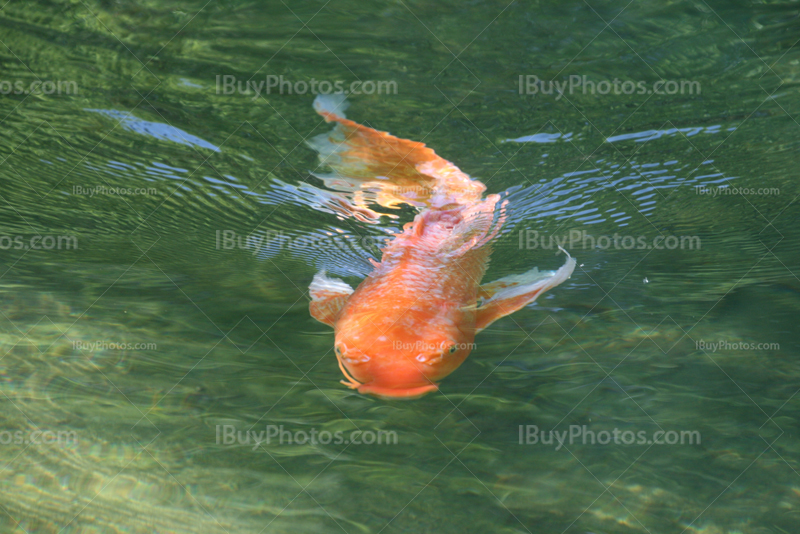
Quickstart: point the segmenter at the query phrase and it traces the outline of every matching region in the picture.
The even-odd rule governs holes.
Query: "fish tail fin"
[[[394,208],[403,203],[420,208],[446,209],[479,201],[486,188],[482,183],[472,179],[450,162],[440,157],[423,143],[400,138],[357,123],[346,118],[344,112],[348,104],[342,94],[317,95],[313,107],[326,121],[336,123],[335,128],[328,133],[319,135],[307,141],[308,145],[319,153],[321,164],[330,168],[334,172],[326,174],[313,173],[331,189],[360,195],[359,201],[366,203],[372,202],[385,207]]]

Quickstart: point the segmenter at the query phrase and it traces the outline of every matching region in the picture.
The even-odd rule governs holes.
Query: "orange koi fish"
[[[406,140],[358,124],[344,117],[345,100],[334,95],[320,95],[313,104],[325,121],[337,124],[332,132],[316,137],[309,144],[319,152],[321,160],[334,171],[330,175],[317,175],[331,188],[352,193],[352,202],[341,199],[340,206],[357,218],[374,219],[379,216],[368,207],[369,202],[392,208],[405,202],[422,210],[383,248],[381,262],[372,261],[374,269],[356,289],[322,271],[316,274],[309,288],[311,316],[335,329],[335,353],[347,387],[384,398],[416,398],[438,389],[438,382],[456,370],[470,353],[476,334],[497,320],[533,302],[539,295],[570,278],[576,262],[568,253],[566,263],[555,272],[534,270],[481,285],[491,252],[490,244],[505,220],[505,207],[498,194],[482,198],[486,186],[470,177],[422,143]]]

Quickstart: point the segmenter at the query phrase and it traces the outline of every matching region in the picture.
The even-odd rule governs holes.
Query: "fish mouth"
[[[407,388],[388,387],[369,384],[360,385],[357,389],[359,393],[371,395],[386,400],[410,400],[419,398],[431,392],[438,390],[438,385],[432,383],[427,385]]]

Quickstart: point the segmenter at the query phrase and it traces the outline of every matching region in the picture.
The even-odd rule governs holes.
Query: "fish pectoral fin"
[[[310,313],[316,320],[333,327],[338,316],[341,310],[354,290],[352,287],[340,279],[334,278],[329,278],[323,269],[315,275],[309,287],[309,293],[312,299],[309,306]]]
[[[476,321],[476,332],[485,328],[498,319],[510,314],[535,301],[538,296],[568,279],[571,275],[577,262],[564,251],[568,258],[564,265],[556,271],[540,271],[536,268],[523,274],[505,277],[480,287],[479,296],[487,299],[477,307]]]

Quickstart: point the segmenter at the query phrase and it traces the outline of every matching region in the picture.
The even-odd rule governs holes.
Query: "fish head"
[[[455,320],[409,311],[398,320],[388,317],[348,317],[337,324],[336,340],[334,349],[343,371],[348,378],[352,377],[351,386],[357,388],[359,392],[385,398],[416,398],[438,389],[437,382],[452,373],[466,358],[474,346],[474,332],[461,327],[461,316]]]

